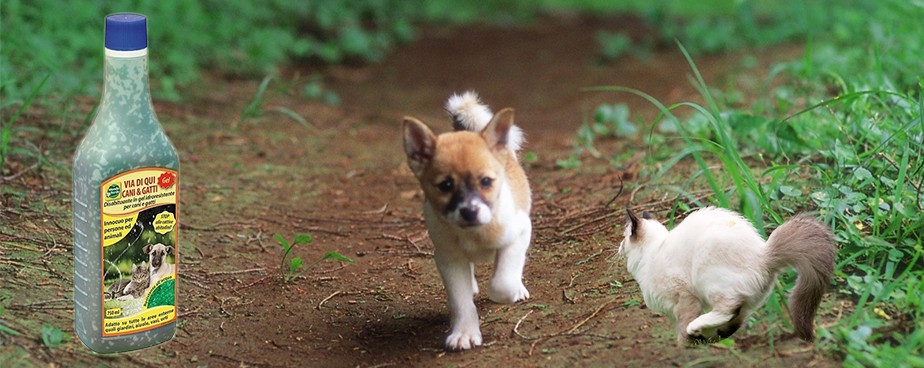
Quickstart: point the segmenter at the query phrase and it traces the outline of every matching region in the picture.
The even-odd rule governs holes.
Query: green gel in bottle
[[[178,243],[178,188],[179,164],[177,154],[157,120],[150,97],[147,61],[147,21],[145,16],[137,14],[112,14],[105,18],[105,57],[103,94],[95,117],[75,155],[73,172],[74,240],[74,312],[76,334],[87,347],[98,353],[117,353],[149,347],[170,340],[176,333],[176,307]]]

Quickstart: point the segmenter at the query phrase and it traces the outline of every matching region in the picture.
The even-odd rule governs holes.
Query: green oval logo
[[[107,189],[106,194],[106,198],[111,199],[115,199],[119,198],[119,195],[121,191],[120,185],[113,183]]]

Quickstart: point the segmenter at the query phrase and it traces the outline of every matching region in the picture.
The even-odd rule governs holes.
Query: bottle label
[[[116,336],[130,334],[155,328],[174,321],[176,317],[176,276],[178,235],[177,202],[178,198],[177,171],[161,168],[143,168],[122,173],[104,181],[100,187],[103,299],[103,336]]]

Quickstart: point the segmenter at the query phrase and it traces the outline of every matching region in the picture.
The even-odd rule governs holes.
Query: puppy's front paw
[[[521,300],[528,299],[530,296],[528,291],[524,285],[519,281],[511,283],[498,283],[492,282],[489,286],[487,292],[489,299],[497,303],[504,304],[511,304]]]
[[[445,344],[445,349],[452,351],[458,351],[471,349],[473,347],[482,345],[482,336],[479,328],[475,327],[474,329],[466,328],[462,328],[454,329],[451,334],[447,338]]]

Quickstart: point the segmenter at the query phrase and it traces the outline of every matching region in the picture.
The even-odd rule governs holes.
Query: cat
[[[139,265],[132,264],[132,274],[130,279],[120,290],[116,288],[112,295],[118,300],[127,300],[142,297],[150,284],[150,276],[147,263],[143,262]],[[109,291],[112,291],[117,284],[129,279],[121,279],[110,286]]]
[[[796,335],[806,341],[812,341],[814,336],[813,320],[818,306],[832,275],[837,251],[831,230],[809,215],[798,215],[777,228],[765,242],[750,222],[736,212],[709,206],[693,212],[671,231],[644,211],[640,220],[629,208],[624,238],[619,247],[619,254],[626,256],[628,269],[638,283],[646,305],[653,310],[671,317],[676,326],[677,344],[713,341],[731,336],[746,322],[749,315],[763,304],[771,291],[778,273],[789,266],[796,269],[798,277],[789,299],[789,309]]]

